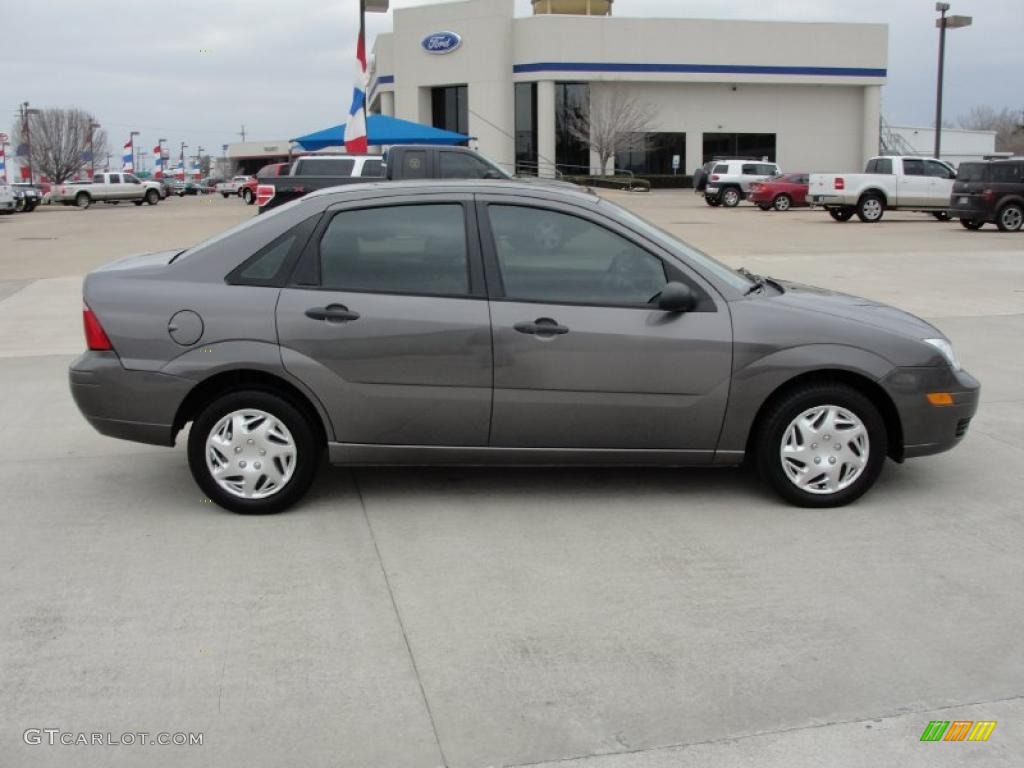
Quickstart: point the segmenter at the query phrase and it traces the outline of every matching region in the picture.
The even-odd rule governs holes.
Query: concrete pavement
[[[1017,765],[1024,750],[1024,660],[1018,650],[1024,626],[1023,567],[1017,543],[1024,532],[1024,399],[1018,387],[1024,372],[1024,235],[972,233],[915,215],[892,216],[879,225],[835,224],[822,213],[707,209],[686,192],[612,196],[723,260],[759,271],[892,301],[933,321],[953,339],[964,363],[983,383],[982,407],[966,442],[950,454],[888,466],[877,488],[853,507],[823,513],[786,507],[742,470],[323,470],[308,500],[288,514],[264,518],[237,517],[205,502],[188,473],[183,450],[141,446],[100,437],[78,415],[66,389],[66,366],[81,344],[77,283],[87,269],[124,253],[184,245],[246,218],[253,210],[219,197],[165,201],[158,206],[47,210],[0,219],[0,418],[8,439],[0,444],[0,619],[0,766],[563,766],[586,768],[659,768],[670,766],[868,766]],[[56,746],[23,744],[28,727],[77,732],[204,732],[203,746]],[[918,742],[928,720],[997,720],[987,744]]]

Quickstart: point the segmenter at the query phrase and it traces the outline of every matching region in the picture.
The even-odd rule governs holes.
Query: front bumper
[[[156,372],[129,370],[124,368],[115,353],[89,351],[84,353],[72,363],[69,372],[69,382],[74,401],[85,418],[101,434],[126,440],[173,447],[175,439],[174,422],[179,406],[194,385],[194,381]]]
[[[980,394],[980,383],[965,371],[954,371],[948,366],[923,368],[898,368],[880,382],[892,399],[900,418],[903,436],[902,458],[911,458],[935,454],[952,449],[965,437],[971,420],[977,411]],[[927,398],[928,393],[950,393],[954,404],[943,406],[932,405]]]

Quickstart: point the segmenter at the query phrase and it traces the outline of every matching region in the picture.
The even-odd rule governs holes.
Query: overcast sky
[[[142,132],[136,145],[149,149],[163,136],[175,149],[181,141],[219,155],[222,144],[238,141],[242,123],[249,139],[286,139],[345,120],[350,100],[357,0],[176,0],[172,3],[140,3],[112,0],[77,3],[66,0],[3,0],[7,37],[0,80],[0,131],[10,128],[19,103],[28,99],[34,106],[79,106],[92,112],[109,131],[111,152],[117,153],[132,129]],[[616,0],[615,15],[761,19],[768,20],[880,22],[889,24],[889,83],[883,90],[883,111],[890,123],[928,126],[934,117],[937,38],[933,0],[701,0]],[[978,104],[1024,109],[1024,0],[953,0],[953,12],[974,16],[974,27],[952,31],[948,37],[945,112],[952,119]],[[377,31],[390,31],[391,15],[368,15],[368,45]],[[428,4],[433,0],[392,0],[392,8]],[[518,15],[529,14],[529,0],[516,0]]]

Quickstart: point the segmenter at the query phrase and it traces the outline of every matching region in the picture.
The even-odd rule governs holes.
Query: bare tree
[[[990,130],[996,132],[996,151],[1011,152],[1015,154],[1024,154],[1024,111],[1012,110],[1008,108],[997,110],[989,106],[981,105],[973,108],[965,115],[959,116],[958,121],[960,128],[975,130]]]
[[[635,95],[620,87],[592,84],[589,109],[579,109],[569,115],[567,126],[570,135],[587,145],[599,158],[601,175],[606,173],[609,161],[616,153],[643,150],[647,149],[648,143],[647,134],[650,130],[654,112],[653,108],[639,100]]]
[[[95,159],[102,157],[107,151],[107,135],[104,129],[91,127],[96,122],[91,114],[80,109],[73,108],[43,108],[27,117],[27,127],[18,119],[14,133],[14,146],[24,145],[30,148],[30,157],[33,171],[38,174],[45,174],[53,183],[61,183],[90,165],[90,151]]]

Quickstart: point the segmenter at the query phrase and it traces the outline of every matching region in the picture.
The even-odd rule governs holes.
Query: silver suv
[[[979,384],[960,368],[949,341],[925,320],[870,301],[730,269],[606,200],[566,188],[499,180],[398,182],[329,188],[280,207],[191,249],[128,257],[88,274],[84,285],[86,352],[70,365],[70,386],[78,407],[97,430],[113,437],[170,446],[188,422],[187,456],[193,475],[206,496],[232,511],[255,513],[279,511],[299,499],[310,485],[324,452],[333,463],[355,465],[606,465],[729,466],[751,459],[781,496],[796,504],[821,508],[851,502],[870,488],[888,455],[897,461],[947,450],[960,442],[977,407]]]
[[[746,198],[751,182],[762,181],[782,174],[778,163],[766,161],[744,160],[722,160],[715,163],[711,168],[704,193],[705,201],[714,208],[720,205],[727,207],[736,207],[740,201]]]

